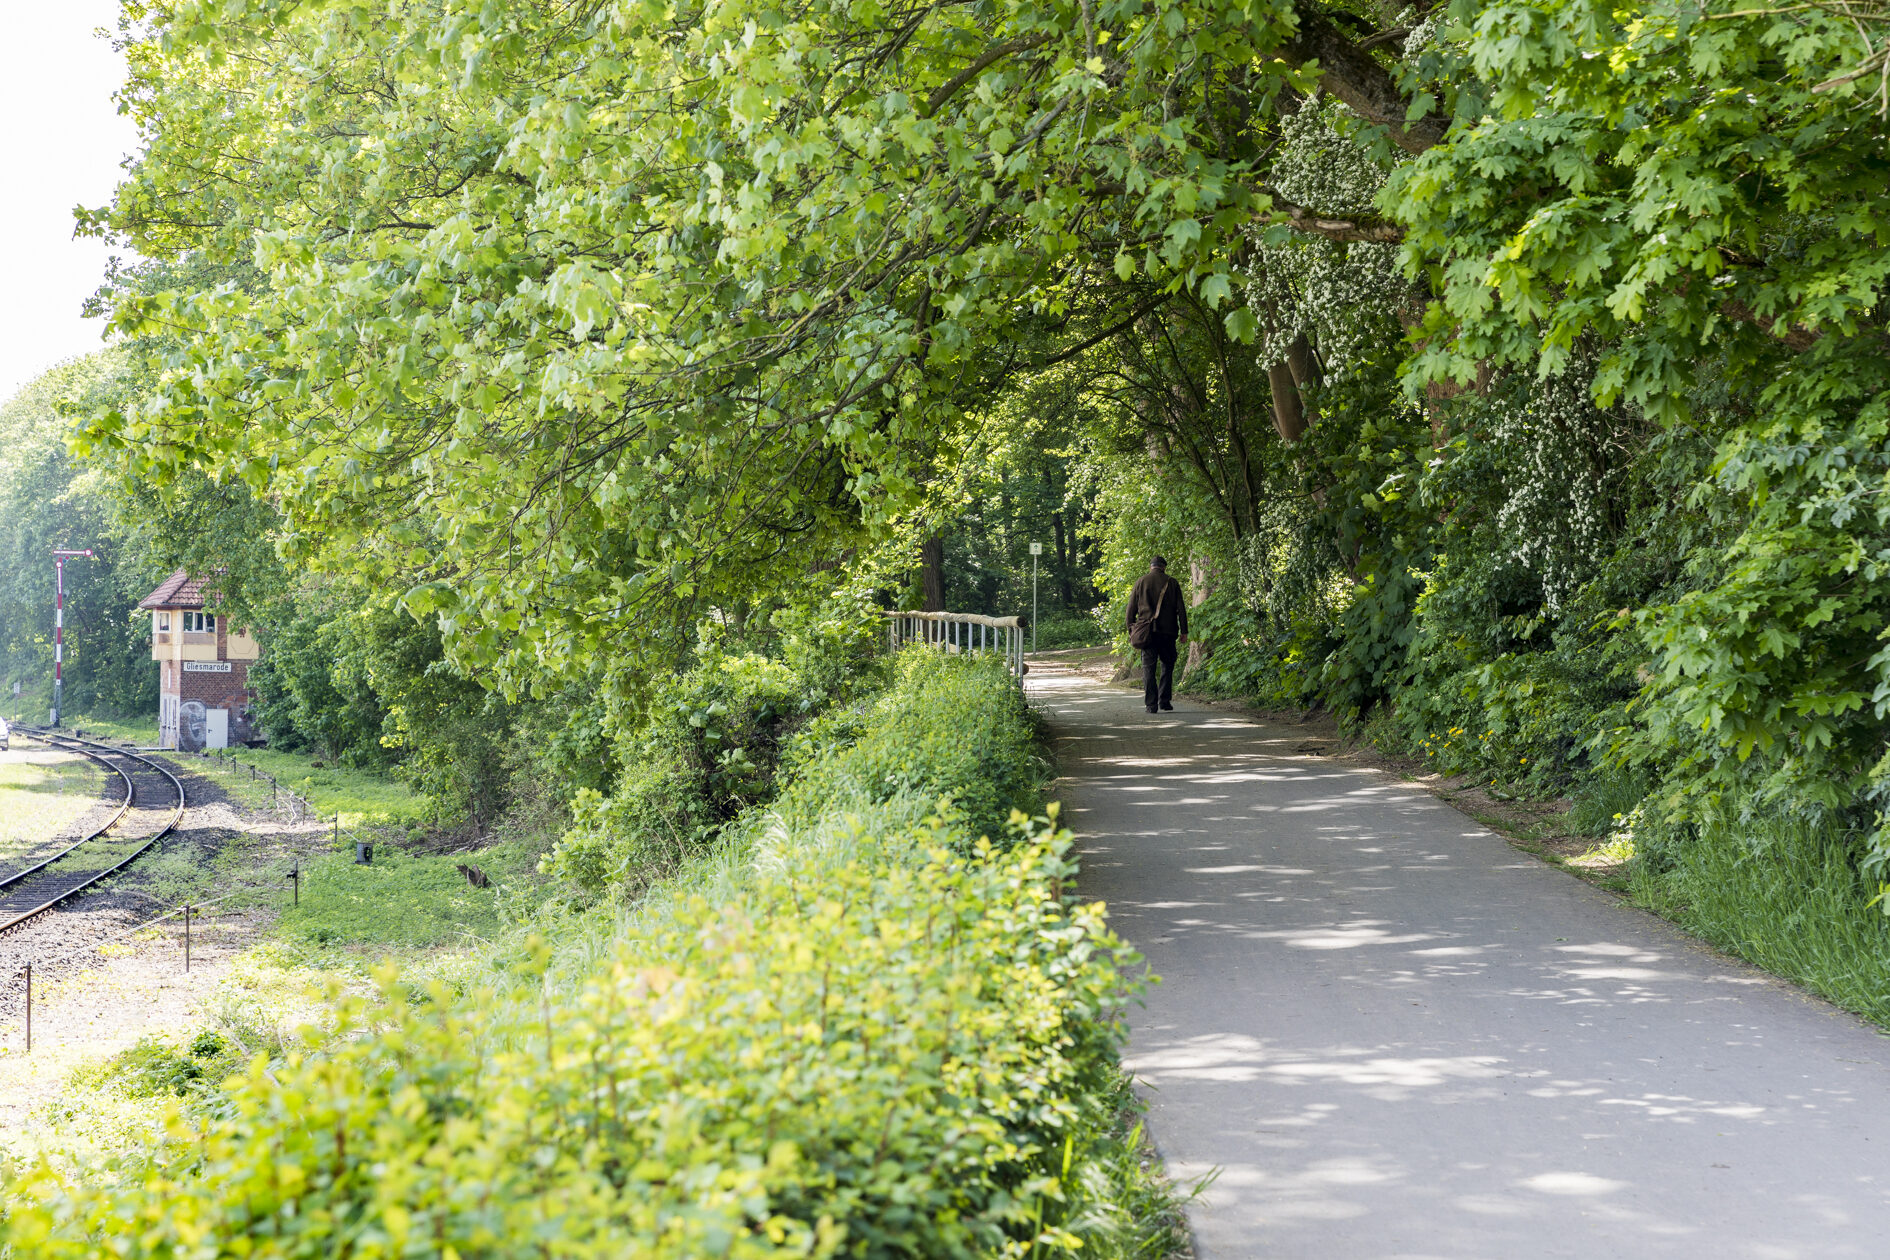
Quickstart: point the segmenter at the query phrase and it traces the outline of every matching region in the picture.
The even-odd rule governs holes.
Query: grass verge
[[[12,760],[0,764],[0,861],[48,842],[105,798],[106,772],[95,763],[77,758],[44,761]]]
[[[539,882],[534,867],[542,847],[527,840],[512,840],[468,854],[416,854],[392,847],[376,847],[369,865],[356,864],[352,850],[326,853],[302,864],[301,903],[281,911],[276,930],[285,940],[311,946],[390,946],[415,949],[490,941],[509,923],[536,908]],[[463,865],[488,881],[481,887],[459,867]]]
[[[1664,847],[1665,870],[1655,870],[1652,862],[1636,859],[1631,868],[1630,894],[1636,902],[1732,954],[1808,988],[1840,1006],[1890,1029],[1890,918],[1868,903],[1876,892],[1856,870],[1856,846],[1845,836],[1801,823],[1762,820],[1734,827],[1725,823],[1703,828],[1697,839]]]
[[[140,748],[156,747],[160,738],[156,718],[119,718],[67,715],[63,725],[69,730],[83,731],[85,737],[131,744]]]
[[[436,813],[432,799],[416,793],[391,776],[378,771],[337,766],[303,754],[265,749],[234,748],[218,750],[203,758],[190,757],[183,760],[195,771],[222,775],[218,781],[259,802],[271,792],[267,781],[249,778],[247,767],[273,777],[282,789],[305,798],[318,814],[331,817],[339,813],[343,830],[364,825],[424,826]],[[261,785],[252,791],[242,786],[245,781]]]

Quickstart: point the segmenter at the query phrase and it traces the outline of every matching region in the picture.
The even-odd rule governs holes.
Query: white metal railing
[[[889,640],[894,650],[907,643],[926,643],[951,652],[996,652],[1002,654],[1010,671],[1020,678],[1028,670],[1024,660],[1025,634],[1017,616],[991,617],[976,614],[940,612],[892,611],[885,614],[889,619]]]

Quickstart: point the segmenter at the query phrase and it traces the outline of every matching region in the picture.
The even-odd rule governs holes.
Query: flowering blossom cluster
[[[1248,302],[1265,316],[1266,331],[1258,350],[1261,365],[1277,365],[1297,338],[1304,335],[1314,347],[1327,377],[1337,380],[1353,374],[1372,356],[1401,341],[1400,314],[1414,304],[1412,287],[1399,270],[1395,245],[1302,238],[1275,245],[1256,238],[1248,285]],[[1357,216],[1370,211],[1388,173],[1344,134],[1345,108],[1333,101],[1308,102],[1297,113],[1284,118],[1272,183],[1281,197],[1325,216]]]
[[[1558,376],[1535,383],[1524,406],[1500,412],[1490,435],[1497,449],[1504,452],[1504,487],[1507,498],[1498,511],[1498,529],[1510,542],[1510,558],[1540,579],[1545,611],[1554,615],[1603,559],[1609,533],[1605,510],[1610,469],[1606,453],[1615,443],[1621,418],[1595,408],[1589,395],[1594,363],[1577,360]]]

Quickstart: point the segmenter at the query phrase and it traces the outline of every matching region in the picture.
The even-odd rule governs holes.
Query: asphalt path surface
[[[1065,817],[1082,839],[1084,893],[1108,903],[1114,924],[1162,979],[1133,1017],[1128,1062],[1150,1104],[1149,1130],[1178,1180],[1219,1172],[1190,1210],[1199,1258],[1490,1257],[1853,1257],[1890,1255],[1890,1044],[1868,1024],[1694,942],[1673,928],[1523,853],[1428,794],[1380,771],[1302,753],[1304,733],[1181,702],[1174,713],[1147,715],[1135,693],[1033,661],[1029,692],[1058,737]]]

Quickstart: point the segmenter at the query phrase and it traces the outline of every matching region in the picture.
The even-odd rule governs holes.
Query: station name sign
[[[191,661],[185,661],[182,667],[184,672],[215,673],[232,673],[232,666],[229,662]]]

